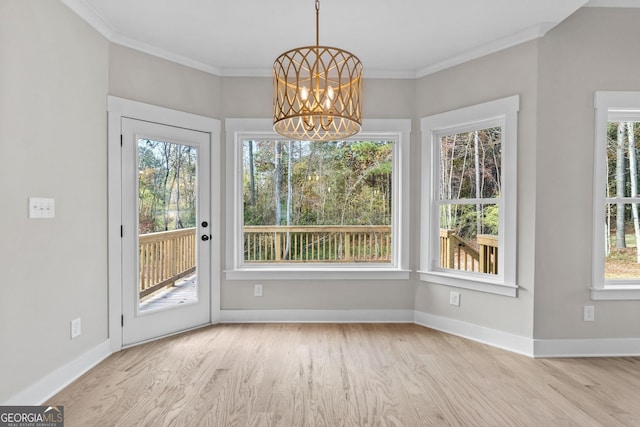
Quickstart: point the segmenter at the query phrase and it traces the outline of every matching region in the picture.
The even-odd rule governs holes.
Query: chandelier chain
[[[316,17],[316,46],[319,46],[319,19],[320,1],[318,0],[315,1]]]

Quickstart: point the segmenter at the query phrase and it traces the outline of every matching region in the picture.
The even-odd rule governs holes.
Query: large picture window
[[[386,140],[357,140],[320,142],[262,139],[247,139],[242,141],[243,147],[242,155],[244,238],[243,260],[244,264],[257,263],[377,263],[390,264],[393,258],[391,240],[393,149],[394,142]]]
[[[518,97],[511,97],[422,119],[423,145],[423,187],[421,280],[513,296],[516,292],[515,273],[516,145]]]
[[[597,92],[595,96],[596,120],[594,191],[594,241],[593,286],[592,298],[597,299],[640,299],[640,254],[637,247],[640,236],[638,154],[640,147],[640,92]]]
[[[402,255],[402,247],[403,201],[403,170],[401,166],[408,142],[409,122],[390,121],[403,127],[399,130],[392,127],[385,131],[363,131],[354,138],[340,141],[319,142],[287,140],[268,131],[254,132],[249,129],[256,121],[227,120],[227,131],[235,129],[229,136],[229,148],[233,155],[235,199],[231,216],[235,221],[232,257],[228,257],[228,277],[235,278],[251,277],[256,273],[282,277],[309,272],[345,277],[343,273],[360,277],[372,272],[408,274]]]

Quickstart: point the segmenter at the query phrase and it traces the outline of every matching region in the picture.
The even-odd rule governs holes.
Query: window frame
[[[421,118],[422,144],[421,235],[420,277],[421,281],[513,297],[517,297],[518,286],[516,282],[517,246],[517,150],[519,95],[508,97]],[[439,231],[440,227],[439,202],[440,136],[483,129],[498,125],[502,128],[501,155],[501,183],[502,195],[498,201],[499,217],[499,232],[498,275],[444,269],[438,266],[439,254]]]
[[[392,253],[394,259],[391,264],[358,263],[352,264],[324,263],[325,264],[283,263],[275,265],[260,265],[245,264],[242,252],[243,244],[243,213],[242,142],[248,138],[288,140],[273,131],[272,119],[253,119],[231,118],[225,119],[227,180],[226,209],[226,265],[225,274],[227,280],[261,280],[314,279],[325,280],[364,279],[408,279],[410,274],[409,267],[409,157],[411,121],[407,119],[379,119],[363,120],[361,133],[345,140],[361,140],[370,138],[394,140],[392,187],[393,185],[392,232]]]
[[[636,119],[632,121],[640,121],[640,91],[595,91],[594,96],[595,122],[594,155],[593,210],[593,252],[591,294],[591,300],[640,300],[640,277],[636,280],[606,280],[604,276],[605,243],[598,236],[602,235],[601,227],[605,220],[605,205],[615,198],[606,199],[607,176],[606,172],[607,164],[607,130],[610,119]],[[626,203],[640,202],[640,198],[624,198]]]

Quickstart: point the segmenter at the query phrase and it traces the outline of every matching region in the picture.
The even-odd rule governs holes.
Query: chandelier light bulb
[[[334,89],[333,88],[331,85],[329,85],[327,91],[327,93],[328,97],[332,102],[335,97]]]
[[[307,101],[309,95],[309,91],[307,87],[303,86],[300,90],[300,97],[303,101]]]

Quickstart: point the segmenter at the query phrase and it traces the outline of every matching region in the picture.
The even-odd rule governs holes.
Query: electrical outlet
[[[593,306],[584,306],[583,316],[583,320],[586,321],[594,321],[595,319],[595,307]]]
[[[81,318],[78,318],[71,321],[71,339],[73,339],[81,335]]]
[[[262,297],[263,295],[263,285],[259,284],[255,284],[254,287],[254,296],[257,297]]]
[[[451,291],[450,294],[450,305],[456,306],[460,306],[460,294],[459,292]]]
[[[52,198],[43,198],[29,197],[29,218],[33,219],[36,218],[55,218],[55,200]]]

